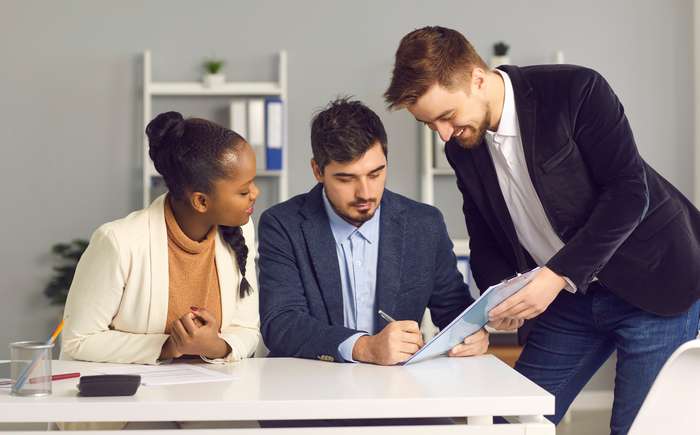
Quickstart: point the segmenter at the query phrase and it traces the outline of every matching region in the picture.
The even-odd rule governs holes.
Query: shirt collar
[[[378,242],[379,231],[380,213],[381,206],[378,207],[373,217],[369,220],[363,223],[359,228],[354,226],[338,215],[328,199],[324,188],[322,192],[325,210],[329,218],[331,229],[337,244],[341,243],[352,235],[356,231],[366,240],[373,244]]]
[[[497,69],[495,71],[500,74],[504,82],[505,91],[503,108],[499,125],[498,130],[495,132],[487,130],[487,134],[491,136],[518,136],[517,123],[517,116],[515,108],[515,104],[514,93],[512,83],[507,73]]]

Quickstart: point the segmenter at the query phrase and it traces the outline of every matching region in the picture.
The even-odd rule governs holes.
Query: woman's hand
[[[182,353],[178,349],[173,339],[172,335],[168,337],[161,350],[161,353],[158,360],[165,360],[177,358],[181,357]]]
[[[185,314],[181,318],[174,322],[171,328],[171,339],[174,341],[176,349],[182,354],[191,355],[198,355],[213,359],[225,357],[231,351],[230,347],[218,334],[217,322],[213,315],[203,308],[191,307],[192,312]]]

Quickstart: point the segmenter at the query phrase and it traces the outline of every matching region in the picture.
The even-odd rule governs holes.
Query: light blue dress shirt
[[[324,188],[323,193],[324,206],[330,222],[330,226],[336,243],[336,250],[340,273],[343,300],[344,326],[348,328],[363,331],[348,338],[339,345],[339,353],[346,361],[353,362],[352,351],[356,342],[361,335],[375,334],[375,312],[376,278],[379,238],[380,206],[376,211],[373,217],[358,228],[346,221],[338,215],[328,200]]]

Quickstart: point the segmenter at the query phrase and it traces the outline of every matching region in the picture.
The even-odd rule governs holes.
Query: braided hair
[[[146,134],[149,140],[149,155],[157,171],[162,175],[171,196],[176,200],[184,200],[187,190],[209,193],[213,190],[213,181],[225,177],[226,173],[222,158],[225,153],[235,149],[245,143],[244,139],[233,131],[207,120],[196,118],[184,119],[180,113],[172,111],[159,114],[146,127]],[[252,289],[245,276],[248,251],[241,227],[220,226],[218,231],[234,252],[239,269],[243,278],[240,284],[239,297],[242,298],[251,293]]]

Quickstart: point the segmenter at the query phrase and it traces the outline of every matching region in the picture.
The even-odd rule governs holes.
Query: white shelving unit
[[[426,126],[421,126],[420,140],[422,156],[421,185],[421,201],[427,204],[434,205],[435,199],[435,177],[455,177],[453,169],[435,168],[434,157],[433,131]],[[469,255],[469,241],[467,237],[466,239],[453,239],[454,249],[455,254],[459,256],[464,256]],[[460,195],[457,191],[455,185],[455,195]]]
[[[258,97],[275,96],[280,98],[283,103],[283,125],[282,170],[258,170],[257,177],[278,179],[278,202],[288,199],[288,156],[287,111],[287,53],[281,50],[278,54],[278,82],[231,82],[212,88],[205,87],[202,82],[163,82],[153,81],[152,74],[151,52],[147,49],[143,54],[143,124],[142,128],[143,136],[143,197],[144,207],[149,206],[151,199],[151,191],[154,185],[154,181],[161,178],[155,169],[148,154],[148,140],[145,134],[145,128],[152,118],[152,98],[157,97]]]

